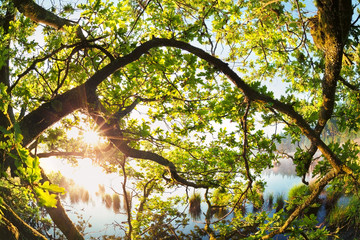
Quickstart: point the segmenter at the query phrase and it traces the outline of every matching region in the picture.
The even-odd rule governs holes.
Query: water
[[[271,194],[275,196],[279,194],[284,196],[286,198],[290,189],[296,185],[301,184],[301,178],[296,175],[295,166],[290,159],[280,159],[278,163],[274,164],[275,166],[271,169],[267,169],[263,171],[262,175],[262,179],[267,183],[265,189],[264,194],[265,198]]]
[[[123,206],[123,199],[121,198],[122,207],[118,209],[114,209],[111,203],[107,207],[103,200],[105,194],[112,196],[114,192],[122,193],[120,188],[123,179],[115,174],[105,174],[100,167],[92,165],[90,159],[85,159],[79,160],[79,166],[74,168],[64,161],[57,159],[45,159],[41,161],[41,166],[48,172],[54,169],[59,170],[63,176],[69,179],[73,179],[78,188],[85,188],[89,195],[88,199],[84,201],[71,202],[70,193],[62,201],[62,202],[70,217],[75,222],[82,221],[85,225],[85,236],[88,240],[91,237],[100,237],[104,235],[110,235],[123,236],[125,232],[118,227],[113,227],[124,225],[127,219],[126,213]],[[279,163],[272,169],[265,170],[262,175],[262,179],[266,182],[264,196],[266,200],[271,193],[275,197],[279,194],[286,199],[289,191],[293,186],[301,183],[301,178],[295,175],[295,167],[289,159],[281,159]],[[191,219],[188,225],[181,230],[185,233],[189,233],[196,225],[201,228],[204,228],[205,215],[207,208],[207,204],[201,203],[201,213],[199,219]],[[185,194],[184,188],[180,188],[167,194],[172,197],[176,194],[181,195]],[[253,211],[252,205],[247,203],[245,207],[246,212]],[[177,206],[180,211],[188,212],[188,206]],[[99,188],[99,184],[105,187],[102,191]],[[287,239],[282,236],[278,236],[278,239]],[[133,202],[134,207],[138,202]],[[232,218],[232,213],[227,218]]]

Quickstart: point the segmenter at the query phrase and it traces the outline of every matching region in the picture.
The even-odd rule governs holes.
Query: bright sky
[[[103,171],[101,167],[93,164],[91,159],[86,158],[82,159],[78,159],[78,166],[74,167],[68,163],[64,160],[54,157],[44,158],[40,159],[41,168],[42,166],[47,174],[53,171],[60,171],[63,176],[69,179],[73,179],[75,183],[83,187],[88,190],[90,194],[94,195],[98,190],[98,185],[101,184],[107,187],[108,192],[111,192],[109,188],[111,186],[120,191],[119,187],[120,187],[123,180],[118,174],[107,174]]]

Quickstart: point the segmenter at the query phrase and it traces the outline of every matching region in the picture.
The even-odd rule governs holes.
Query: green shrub
[[[291,212],[295,209],[295,207],[303,203],[311,193],[310,187],[308,185],[302,184],[298,184],[300,185],[296,185],[289,190],[288,197],[288,204],[287,209],[290,213]],[[320,206],[321,206],[320,199],[316,199],[314,203],[304,210],[305,215],[306,214],[316,214]]]
[[[357,234],[360,229],[360,201],[359,197],[355,196],[353,196],[350,200],[347,206],[335,206],[329,214],[327,220],[329,224],[330,227],[342,229],[346,231],[350,230],[355,234]]]
[[[268,197],[268,204],[269,208],[272,208],[274,201],[274,197],[273,193],[270,193]]]
[[[308,186],[304,184],[300,184],[296,185],[290,189],[288,194],[288,198],[290,201],[293,200],[302,200],[304,196],[308,196],[310,194],[310,190]]]
[[[276,212],[278,212],[281,208],[282,210],[285,204],[284,197],[284,195],[282,194],[278,194],[276,197]]]

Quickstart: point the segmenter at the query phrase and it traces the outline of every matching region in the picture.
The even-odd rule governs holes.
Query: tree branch
[[[64,31],[64,26],[74,26],[73,22],[67,19],[59,17],[53,13],[45,9],[39,5],[37,4],[32,0],[13,0],[14,3],[17,9],[25,16],[29,18],[33,21],[38,23],[42,23],[49,26],[53,27],[55,29]],[[86,40],[85,36],[84,36],[80,27],[79,25],[77,28],[77,35],[82,41]]]
[[[40,158],[57,157],[76,156],[77,157],[85,157],[85,153],[83,152],[60,152],[50,151],[52,152],[37,153],[36,156]]]
[[[80,86],[70,90],[63,94],[58,96],[52,100],[42,105],[35,110],[31,112],[27,115],[23,117],[19,124],[22,131],[23,138],[23,142],[24,146],[28,146],[44,131],[67,115],[81,108],[86,108],[86,101],[87,97],[86,90],[82,84]]]
[[[308,196],[304,202],[295,209],[287,219],[285,223],[278,229],[270,233],[262,238],[263,239],[269,239],[275,236],[275,235],[283,233],[295,218],[297,218],[303,210],[307,207],[316,199],[327,184],[339,174],[335,169],[331,169],[321,180],[318,181],[313,190],[310,196]]]
[[[322,97],[323,101],[319,111],[319,118],[314,130],[319,139],[322,132],[331,116],[332,116],[335,104],[335,94],[337,86],[337,80],[339,79],[347,86],[354,90],[352,85],[348,84],[340,75],[340,71],[342,66],[343,49],[350,29],[352,12],[351,0],[346,0],[334,1],[330,0],[318,5],[318,12],[315,17],[319,19],[315,31],[320,32],[315,34],[321,35],[325,38],[320,41],[324,41],[325,62],[325,71],[322,83]],[[317,145],[315,141],[312,141],[309,149],[304,159],[301,159],[303,166],[301,174],[303,183],[307,184],[305,176],[311,164],[312,159],[317,150]],[[339,161],[336,165],[340,165]],[[334,168],[336,166],[332,164]]]
[[[339,0],[341,1],[328,0],[318,5],[318,12],[319,24],[317,31],[321,31],[324,36],[325,54],[325,73],[322,82],[322,86],[323,102],[319,112],[319,117],[317,125],[315,128],[315,132],[320,135],[325,126],[327,121],[331,118],[335,103],[335,95],[337,83],[342,65],[343,48],[349,32],[351,23],[352,9],[351,0]]]
[[[67,239],[72,240],[84,240],[84,238],[73,223],[66,213],[66,212],[62,205],[59,197],[56,197],[57,202],[56,207],[52,208],[50,207],[46,207],[46,210],[49,214],[51,218],[56,225],[66,237]],[[43,170],[41,168],[42,182],[48,181],[51,183],[50,179],[47,176]]]
[[[47,128],[68,114],[77,109],[87,106],[86,101],[91,103],[95,100],[90,99],[95,95],[93,93],[99,84],[116,71],[130,63],[139,59],[142,55],[146,53],[152,48],[164,46],[170,47],[174,47],[185,50],[203,59],[212,65],[228,77],[249,99],[265,105],[269,105],[278,111],[290,117],[293,123],[299,127],[305,136],[307,136],[312,143],[314,143],[337,171],[343,171],[352,174],[352,170],[343,165],[339,159],[320,138],[320,136],[313,130],[302,116],[294,110],[292,106],[258,92],[252,88],[246,83],[224,62],[200,49],[185,42],[169,39],[161,39],[155,38],[144,43],[133,50],[130,54],[116,59],[98,71],[82,85],[59,96],[52,101],[44,104],[36,110],[24,117],[20,124],[22,126],[29,126],[35,122],[35,127],[28,128],[29,133],[23,133],[25,146]],[[62,104],[62,106],[67,106],[60,109],[54,109],[54,105],[58,105],[57,102]],[[46,116],[48,111],[51,116]],[[23,130],[27,129],[22,127]]]
[[[209,187],[209,183],[195,183],[187,180],[181,177],[178,173],[175,166],[172,162],[157,154],[151,152],[140,150],[135,149],[128,146],[128,142],[124,138],[122,132],[118,127],[116,123],[109,124],[102,116],[106,112],[104,108],[101,104],[97,97],[95,92],[91,94],[92,98],[90,100],[90,94],[88,95],[89,105],[88,111],[90,115],[95,121],[99,127],[102,134],[108,138],[113,144],[113,145],[128,157],[140,159],[145,159],[150,160],[159,164],[163,166],[167,169],[170,174],[171,178],[177,182],[177,183],[196,188],[205,188]]]
[[[44,236],[21,219],[11,208],[8,204],[3,201],[1,204],[4,207],[1,210],[6,218],[8,220],[16,227],[20,234],[19,234],[21,238],[39,240],[46,240],[45,236]]]
[[[11,240],[18,240],[19,238],[19,232],[18,230],[8,219],[3,216],[1,216],[0,225],[0,236],[4,237],[4,239]]]
[[[354,91],[359,92],[360,92],[360,90],[358,86],[352,84],[347,81],[342,77],[340,75],[339,79],[345,86]]]
[[[120,108],[117,112],[112,115],[113,118],[117,121],[118,121],[124,117],[132,111],[137,105],[141,100],[137,97],[130,105],[124,108]]]

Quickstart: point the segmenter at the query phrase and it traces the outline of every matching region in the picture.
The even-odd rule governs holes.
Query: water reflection
[[[83,209],[84,218],[90,217],[93,219],[91,233],[96,227],[103,228],[105,221],[110,225],[109,221],[118,223],[126,221],[126,213],[127,208],[132,209],[132,205],[136,206],[137,202],[136,194],[132,203],[133,196],[127,192],[126,198],[124,194],[117,194],[117,192],[122,193],[122,189],[117,189],[115,193],[109,186],[113,184],[103,184],[96,186],[93,192],[89,192],[81,186],[77,186],[73,180],[59,178],[58,184],[66,189],[68,195],[62,197],[68,199],[65,202],[77,203],[73,206],[75,211],[81,211],[78,209]],[[270,212],[274,212],[283,208],[290,188],[295,185],[301,183],[301,178],[296,176],[295,171],[295,166],[290,159],[280,159],[279,163],[275,164],[274,168],[265,170],[262,174],[262,178],[266,183],[264,191],[256,192],[261,198],[258,207],[248,203],[243,205],[243,210],[240,215],[244,216],[254,211],[263,210]],[[193,231],[196,225],[201,229],[205,226],[203,224],[208,207],[201,198],[203,192],[196,190],[201,193],[195,193],[190,197],[189,202],[188,216],[191,220],[188,225],[181,230],[185,233]],[[231,207],[222,206],[222,207],[211,206],[211,211],[208,211],[214,219],[222,219],[231,209]],[[235,212],[227,216],[225,220],[233,219]],[[120,182],[117,179],[117,186],[121,186]],[[179,209],[185,209],[185,206],[179,206]],[[170,195],[180,194],[181,193],[177,192]],[[108,234],[115,234],[111,230]],[[104,236],[104,232],[97,236]],[[277,210],[273,209],[276,204]],[[91,235],[96,237],[96,234]]]
[[[296,175],[296,167],[294,163],[293,163],[291,159],[279,159],[278,161],[273,163],[274,167],[273,168],[264,170],[262,173],[263,176],[275,175],[288,176],[292,177]]]
[[[61,199],[66,201],[68,199],[71,204],[77,204],[82,203],[89,204],[90,202],[94,203],[98,199],[92,199],[90,195],[88,190],[81,186],[75,183],[73,179],[69,179],[61,175],[61,172],[53,173],[49,174],[49,176],[52,180],[53,183],[57,184],[65,189],[65,194],[61,195]],[[96,197],[100,197],[102,202],[107,209],[112,209],[113,212],[117,214],[120,213],[120,209],[122,206],[125,211],[127,209],[125,199],[124,197],[124,203],[121,207],[120,195],[116,193],[110,194],[106,192],[104,184],[98,184],[98,191],[94,193]],[[128,195],[128,201],[131,202],[131,195]]]
[[[219,219],[220,219],[226,215],[229,211],[228,208],[224,207],[215,207],[215,208],[213,207],[211,212],[212,216],[213,217]],[[245,207],[244,210],[245,212]]]
[[[79,203],[79,201],[81,201],[85,203],[88,203],[90,199],[89,192],[85,189],[82,187],[76,186],[74,186],[69,189],[68,192],[70,196],[70,200],[72,204],[75,203]]]
[[[189,202],[189,213],[192,219],[192,220],[197,221],[195,220],[200,220],[201,216],[201,196],[199,193],[195,193],[190,197]]]
[[[127,191],[127,200],[123,194],[123,205],[121,206],[120,194],[116,193],[114,193],[111,195],[105,191],[105,187],[103,184],[99,184],[98,186],[99,188],[97,192],[95,193],[97,197],[98,196],[101,197],[102,202],[105,206],[108,209],[112,208],[112,211],[117,214],[120,213],[120,208],[122,207],[123,210],[127,211],[127,201],[130,206],[131,209],[131,196]]]
[[[111,194],[106,194],[102,196],[102,202],[105,204],[106,208],[110,209],[112,205],[112,199],[110,195]]]
[[[76,184],[73,179],[68,179],[63,176],[62,176],[60,172],[56,172],[58,173],[53,173],[49,176],[55,184],[57,184],[65,189],[65,194],[61,195],[61,198],[64,199],[68,197],[69,197],[71,204],[73,204],[81,202],[85,203],[89,203],[90,199],[90,195],[88,190],[83,187]]]
[[[119,213],[120,211],[120,199],[119,195],[114,193],[112,197],[113,207],[114,214],[115,213]]]
[[[98,184],[99,190],[98,188],[98,192],[96,192],[97,197],[99,194],[101,196],[105,194],[105,186],[102,184]]]

